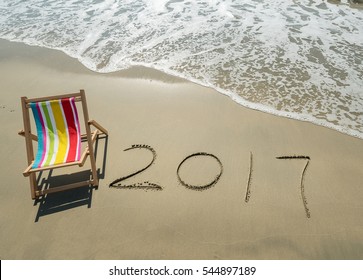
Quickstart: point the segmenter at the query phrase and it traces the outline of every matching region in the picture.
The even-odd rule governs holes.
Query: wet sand
[[[2,181],[0,191],[0,259],[363,259],[363,140],[308,123],[280,117],[244,108],[218,92],[150,69],[138,68],[111,74],[94,73],[61,52],[0,40],[0,73],[1,79],[0,110],[2,133],[0,149],[1,158],[0,169]],[[25,141],[16,133],[23,127],[20,96],[34,97],[74,92],[85,88],[90,116],[108,129],[109,139],[99,139],[97,146],[97,165],[100,170],[100,184],[97,190],[81,189],[50,195],[35,203],[31,200],[28,179],[21,175],[26,166]],[[57,185],[67,180],[76,180],[82,176],[88,176],[88,165],[79,174],[77,168],[68,168],[65,175],[59,170],[43,174],[40,183]],[[109,187],[110,183],[144,168],[152,162],[150,167],[129,179],[113,184],[119,187]],[[145,187],[155,184],[161,188]],[[303,158],[276,158],[296,156]]]

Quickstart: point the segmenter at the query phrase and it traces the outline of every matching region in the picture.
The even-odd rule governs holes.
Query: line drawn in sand
[[[147,169],[155,162],[156,158],[156,152],[151,146],[143,144],[135,144],[128,148],[123,151],[127,151],[135,149],[146,149],[150,151],[152,153],[153,157],[150,163],[145,167],[137,171],[130,174],[117,179],[113,181],[109,184],[109,188],[110,187],[121,189],[136,189],[151,190],[155,190],[159,191],[164,189],[160,186],[160,185],[146,181],[142,183],[140,183],[129,185],[124,185],[119,182],[121,182],[134,176],[146,170]]]
[[[306,171],[310,161],[310,157],[309,156],[297,155],[299,156],[293,155],[295,156],[280,156],[275,158],[278,159],[286,159],[290,160],[292,159],[307,160],[301,175],[300,186],[301,197],[303,202],[303,204],[307,218],[310,218],[311,216],[310,211],[307,205],[308,204],[307,199],[305,195],[304,179],[305,177]]]
[[[221,161],[220,161],[218,157],[212,154],[204,152],[197,152],[199,153],[194,153],[188,156],[178,165],[177,170],[177,176],[180,183],[184,186],[189,189],[202,191],[210,188],[216,184],[219,180],[221,176],[223,173],[223,165]],[[189,159],[198,156],[208,156],[214,158],[218,163],[220,167],[220,172],[210,183],[203,185],[193,185],[189,184],[182,180],[179,173],[180,171],[181,166]]]
[[[253,164],[253,155],[251,151],[250,154],[250,159],[249,172],[247,184],[245,199],[245,202],[248,203],[251,195],[251,186],[252,180]]]

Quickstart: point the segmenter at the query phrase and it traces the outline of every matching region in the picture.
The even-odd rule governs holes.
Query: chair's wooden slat
[[[80,161],[76,161],[72,162],[64,163],[61,164],[53,165],[37,168],[32,168],[32,163],[27,167],[23,173],[24,176],[28,176],[32,173],[49,170],[54,169],[62,168],[76,165],[80,165]]]
[[[34,158],[34,153],[33,146],[31,138],[31,129],[29,112],[26,106],[28,99],[27,97],[21,97],[22,110],[23,118],[24,130],[24,134],[26,145],[27,157],[28,165],[29,165],[33,162]],[[29,177],[30,186],[32,199],[36,199],[36,191],[37,187],[36,178],[35,174],[31,174]]]
[[[29,103],[33,103],[45,101],[55,100],[59,100],[59,99],[75,97],[75,101],[78,102],[82,100],[82,98],[80,92],[76,93],[72,93],[60,95],[50,96],[41,97],[35,98],[31,98],[26,100],[26,107],[29,108],[31,108],[30,107]]]
[[[85,181],[69,184],[52,188],[41,190],[37,191],[37,195],[39,196],[51,193],[54,193],[67,190],[81,187],[85,187],[91,185],[93,185],[93,180],[89,180]]]
[[[95,160],[93,146],[93,142],[91,136],[91,131],[89,121],[88,108],[86,99],[85,92],[84,90],[80,90],[80,92],[82,100],[83,116],[84,116],[85,126],[87,137],[90,161],[91,163],[92,177],[94,181],[95,185],[98,185],[98,177]]]

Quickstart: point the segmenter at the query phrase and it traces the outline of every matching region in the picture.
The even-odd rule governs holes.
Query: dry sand
[[[2,134],[0,149],[1,158],[0,219],[0,259],[363,259],[363,140],[308,123],[274,116],[245,108],[213,90],[151,70],[140,68],[113,74],[100,74],[89,71],[77,61],[60,52],[0,40],[0,110]],[[31,201],[28,179],[21,175],[26,166],[25,140],[16,133],[22,126],[20,97],[24,95],[30,97],[75,92],[82,88],[86,91],[90,115],[109,130],[109,138],[98,140],[97,162],[101,174],[100,187],[96,190],[81,189],[47,196],[44,200],[35,204]],[[223,173],[216,184],[203,190],[196,190],[183,186],[178,180],[177,167],[189,155],[201,152],[212,154],[223,164]],[[190,185],[206,185],[222,171],[218,161],[210,156],[197,156],[187,160],[180,166],[179,177]],[[147,166],[154,158],[149,149],[124,150],[136,144],[148,145],[155,150],[156,159],[149,169],[121,183],[128,185],[146,181],[160,185],[162,190],[135,188],[109,188],[110,182]],[[305,197],[311,217],[307,218],[301,194],[300,181],[307,159],[276,159],[277,156],[308,155],[310,160],[304,176]],[[43,183],[51,182],[58,184],[65,179],[76,179],[77,175],[62,176],[58,170],[49,179],[47,174],[43,174]],[[249,177],[251,152],[252,160],[249,202],[245,201]],[[66,172],[78,172],[77,167]]]

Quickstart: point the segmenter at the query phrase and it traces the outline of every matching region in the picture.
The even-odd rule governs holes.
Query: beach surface
[[[244,108],[218,92],[150,69],[140,68],[109,74],[91,72],[76,60],[58,51],[0,40],[0,116],[2,131],[0,150],[1,157],[0,220],[0,259],[363,259],[363,140],[323,127]],[[90,117],[108,129],[109,137],[98,139],[96,153],[100,177],[99,187],[95,191],[85,188],[49,195],[35,203],[31,199],[28,179],[21,174],[27,165],[24,138],[16,134],[23,127],[20,96],[34,97],[76,92],[81,89],[86,92]],[[88,175],[89,165],[81,169],[76,167],[43,174],[39,181],[43,184],[58,185],[66,180],[75,180]],[[154,159],[150,149],[138,148],[125,151],[133,145],[146,145],[155,151],[155,162],[140,174],[109,187],[110,183],[145,167]],[[213,181],[217,182],[208,188],[199,188]],[[156,183],[160,188],[142,188]],[[210,155],[197,155],[184,160],[188,155],[206,153]],[[302,156],[305,158],[277,159],[284,157]],[[145,182],[140,188],[131,185]],[[184,187],[178,177],[189,185]]]

